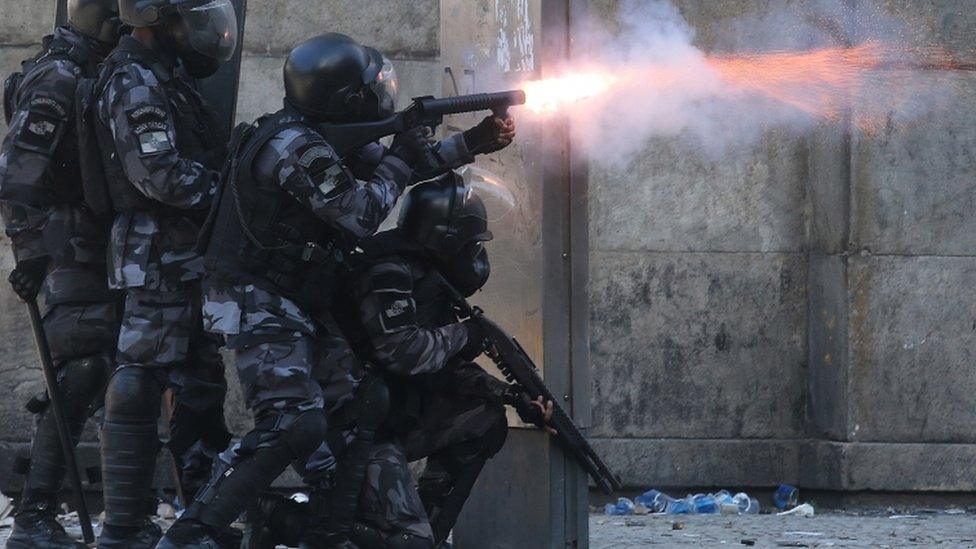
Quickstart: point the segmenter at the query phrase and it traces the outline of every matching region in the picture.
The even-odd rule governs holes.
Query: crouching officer
[[[11,128],[0,150],[0,209],[17,263],[10,280],[16,293],[24,300],[33,300],[42,289],[46,311],[43,324],[58,373],[59,386],[69,430],[76,442],[110,372],[118,326],[118,297],[109,290],[105,281],[105,244],[108,239],[108,223],[95,217],[84,204],[81,182],[78,176],[78,148],[75,127],[75,94],[79,80],[93,77],[97,66],[118,41],[121,26],[116,0],[70,0],[67,5],[67,23],[45,39],[42,52],[23,64],[23,71],[9,78],[5,91],[5,108]],[[66,548],[85,547],[67,536],[56,520],[56,502],[66,471],[55,420],[45,395],[33,399],[27,408],[38,415],[29,460],[21,462],[25,479],[23,491],[15,512],[14,527],[6,546],[13,548]]]
[[[247,403],[255,415],[255,428],[236,445],[217,457],[213,479],[160,543],[160,547],[213,547],[213,532],[228,525],[292,462],[300,464],[307,482],[317,489],[322,489],[335,462],[325,444],[326,414],[351,400],[357,379],[353,354],[328,312],[335,285],[336,267],[356,240],[374,234],[408,184],[427,173],[435,174],[472,160],[464,134],[430,145],[424,128],[412,128],[394,137],[390,149],[374,142],[343,159],[316,129],[318,122],[342,123],[378,120],[393,114],[397,82],[391,64],[375,49],[362,46],[346,36],[330,32],[299,44],[289,55],[284,70],[286,96],[284,108],[235,133],[230,162],[209,237],[204,310],[209,330],[226,336],[227,346],[235,351],[236,365]],[[307,459],[319,448],[315,460]]]
[[[350,333],[349,338],[383,372],[390,390],[391,410],[371,452],[352,541],[362,548],[430,548],[446,540],[484,464],[503,447],[507,432],[504,405],[515,406],[523,420],[543,426],[551,412],[551,403],[532,402],[517,389],[493,377],[471,361],[483,351],[484,335],[476,323],[458,320],[445,280],[469,297],[486,283],[490,270],[484,243],[491,239],[484,204],[453,171],[439,179],[419,184],[405,197],[397,228],[377,235],[360,243],[359,267],[347,295],[352,298],[336,307],[338,317],[345,320],[348,313],[338,312],[348,307],[359,319],[351,319],[343,326],[360,326],[361,334]],[[406,464],[427,457],[426,467],[416,489]]]
[[[158,447],[157,426],[161,393],[168,382],[177,390],[175,423],[201,431],[178,435],[185,442],[216,433],[212,446],[229,441],[222,421],[223,369],[216,338],[204,332],[200,313],[199,284],[203,263],[193,248],[216,188],[225,150],[212,133],[213,116],[196,89],[193,79],[210,76],[236,51],[237,18],[230,0],[119,0],[121,20],[134,29],[105,60],[93,89],[95,118],[93,130],[97,138],[104,190],[114,215],[108,258],[110,287],[124,291],[124,303],[118,339],[115,370],[106,389],[104,418],[100,433],[105,514],[105,524],[97,545],[102,548],[153,548],[162,532],[148,520],[150,490]],[[86,194],[96,186],[94,173],[85,173]]]

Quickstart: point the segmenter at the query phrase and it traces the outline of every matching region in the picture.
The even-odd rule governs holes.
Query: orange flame
[[[583,72],[526,83],[527,107],[535,113],[550,114],[569,106],[594,100],[630,85],[662,97],[688,94],[700,98],[714,97],[728,100],[760,98],[821,119],[832,120],[848,115],[859,129],[870,132],[881,126],[891,109],[909,101],[923,102],[949,81],[951,71],[976,71],[976,66],[959,61],[939,47],[911,49],[873,42],[850,47],[832,47],[800,52],[780,51],[707,56],[688,60],[686,64],[674,63],[643,66],[616,72]]]
[[[610,89],[617,79],[609,74],[591,73],[577,73],[560,77],[529,82],[525,83],[523,87],[526,93],[526,102],[525,107],[536,113],[545,114],[553,113],[563,108],[583,100],[603,94]]]

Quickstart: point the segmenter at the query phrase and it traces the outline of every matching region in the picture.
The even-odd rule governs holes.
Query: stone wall
[[[820,131],[800,139],[770,133],[749,153],[711,161],[663,139],[649,145],[638,165],[627,171],[591,170],[591,363],[594,386],[594,429],[599,445],[630,486],[735,485],[767,486],[794,481],[812,488],[844,490],[972,490],[976,485],[962,464],[976,456],[972,364],[976,343],[973,194],[976,180],[976,77],[966,76],[953,106],[905,127],[894,127],[869,136]],[[973,50],[976,18],[965,0],[924,3],[902,0],[884,2],[886,12],[912,22],[914,37],[964,55]],[[808,4],[803,0],[771,2],[676,1],[705,49],[735,50],[743,36],[717,32],[735,19],[760,16],[768,9]],[[611,14],[616,2],[597,2],[597,8]]]

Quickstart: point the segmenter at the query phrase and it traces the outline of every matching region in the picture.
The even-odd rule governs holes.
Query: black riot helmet
[[[456,172],[451,171],[439,178],[416,185],[404,198],[397,228],[405,238],[421,246],[437,260],[441,272],[456,289],[466,296],[472,295],[486,283],[490,273],[490,266],[484,244],[494,237],[489,230],[485,205]]]
[[[204,78],[214,74],[222,62],[229,61],[236,51],[238,39],[238,25],[235,7],[230,0],[119,0],[120,15],[123,23],[133,27],[153,27],[157,29],[156,34],[164,48],[173,52],[181,61],[189,74],[196,78]]]
[[[114,46],[118,41],[121,35],[122,24],[119,15],[118,0],[68,0],[67,7],[67,24],[81,34],[95,40],[105,46]]]
[[[397,92],[397,80],[393,65],[378,51],[373,48],[363,46],[348,36],[337,33],[326,33],[305,41],[294,48],[289,54],[284,69],[284,81],[287,101],[303,114],[319,120],[330,121],[359,121],[378,120],[394,114]]]

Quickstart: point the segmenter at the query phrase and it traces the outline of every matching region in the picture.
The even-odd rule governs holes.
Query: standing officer
[[[194,252],[195,241],[215,191],[224,152],[212,133],[214,118],[190,79],[210,76],[234,54],[237,41],[237,18],[230,0],[119,0],[121,20],[134,29],[107,58],[93,90],[97,98],[95,128],[100,149],[106,192],[116,213],[109,246],[109,285],[125,293],[115,370],[106,390],[104,420],[100,434],[106,522],[98,544],[102,548],[154,548],[161,531],[147,520],[149,496],[158,444],[157,425],[160,396],[168,377],[177,390],[177,415],[194,414],[197,425],[175,418],[175,423],[199,428],[203,432],[217,432],[223,427],[222,399],[199,388],[223,387],[223,369],[215,338],[202,330],[198,281],[202,274],[201,258]]]
[[[328,33],[303,42],[290,53],[285,66],[285,108],[261,119],[232,142],[232,170],[224,185],[206,256],[208,276],[204,309],[209,329],[227,336],[227,346],[236,352],[236,365],[247,403],[255,414],[255,427],[241,442],[217,457],[213,480],[161,542],[160,547],[213,547],[212,534],[235,519],[292,461],[300,465],[313,488],[321,489],[334,462],[323,442],[326,432],[325,411],[332,411],[351,399],[356,382],[351,351],[328,312],[335,286],[336,266],[357,240],[375,232],[410,182],[473,160],[469,151],[480,145],[460,134],[430,146],[424,128],[413,128],[395,136],[389,149],[373,142],[343,160],[315,128],[318,123],[347,123],[382,119],[393,114],[397,85],[392,65],[375,49],[362,46],[343,34]],[[493,138],[494,121],[489,129],[470,136]],[[322,446],[310,463],[308,457]]]
[[[118,298],[105,284],[105,244],[108,238],[108,224],[96,218],[84,203],[81,183],[78,177],[78,150],[75,126],[75,93],[80,79],[93,77],[97,66],[118,41],[121,27],[116,0],[70,0],[67,5],[67,23],[44,40],[43,50],[8,81],[4,104],[11,126],[0,150],[0,211],[12,244],[17,266],[9,277],[16,293],[24,300],[34,299],[43,287],[46,311],[43,324],[58,372],[59,388],[69,429],[76,442],[110,372],[118,325]],[[29,462],[23,460],[24,488],[16,509],[13,531],[6,545],[11,548],[73,548],[85,546],[69,538],[56,520],[56,502],[66,471],[54,416],[46,395],[32,399],[27,408],[37,415]]]

